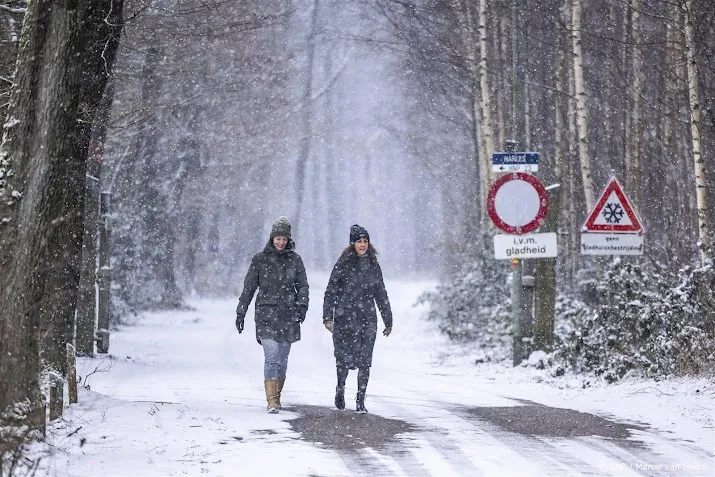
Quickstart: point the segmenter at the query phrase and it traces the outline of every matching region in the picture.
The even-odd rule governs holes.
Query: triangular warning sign
[[[620,233],[643,233],[644,230],[638,217],[633,207],[627,198],[618,180],[614,177],[607,185],[583,226],[582,231],[589,232]]]

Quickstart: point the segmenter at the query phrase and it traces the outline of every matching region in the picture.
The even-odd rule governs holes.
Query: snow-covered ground
[[[239,335],[234,326],[236,300],[195,300],[192,311],[153,313],[138,319],[135,325],[112,333],[109,356],[79,360],[78,373],[84,383],[79,403],[66,409],[63,419],[48,427],[48,444],[35,450],[44,455],[39,475],[62,476],[109,476],[238,475],[477,475],[654,475],[715,476],[714,381],[710,379],[676,379],[657,382],[632,380],[609,386],[587,377],[551,377],[546,371],[492,364],[474,365],[475,350],[451,342],[437,332],[436,325],[423,319],[424,309],[413,306],[418,295],[433,283],[390,279],[387,283],[395,318],[394,333],[388,338],[378,337],[366,404],[371,414],[363,416],[331,410],[335,383],[331,336],[321,325],[322,294],[328,277],[311,273],[311,303],[301,341],[292,348],[282,401],[287,410],[277,415],[266,414],[262,371],[263,351],[255,341],[252,315],[247,316],[245,333]],[[548,420],[566,416],[566,408],[590,414],[568,413],[582,425],[603,416],[606,428],[632,427],[627,437],[614,439],[575,432],[563,437]],[[503,410],[529,405],[540,418],[517,413],[514,424]],[[349,410],[354,403],[355,374],[350,374],[346,396]],[[514,431],[511,425],[533,427]]]

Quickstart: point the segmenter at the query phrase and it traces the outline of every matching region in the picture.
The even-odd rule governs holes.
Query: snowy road
[[[79,375],[86,377],[92,391],[82,391],[79,404],[67,409],[64,420],[48,430],[54,453],[43,460],[42,475],[81,476],[178,476],[183,475],[384,476],[502,476],[509,475],[540,476],[643,476],[647,475],[712,476],[715,472],[713,451],[640,424],[624,422],[612,417],[574,411],[555,394],[502,383],[475,375],[470,367],[445,365],[439,358],[449,343],[436,332],[434,324],[421,320],[422,310],[411,306],[427,283],[387,281],[395,317],[395,330],[389,338],[378,337],[366,404],[370,414],[357,416],[353,411],[356,375],[351,373],[346,394],[349,410],[341,412],[331,408],[335,381],[331,338],[320,322],[325,278],[311,282],[311,305],[303,331],[303,340],[293,347],[282,401],[286,409],[276,416],[265,413],[262,370],[262,350],[255,341],[252,316],[247,317],[245,333],[238,335],[233,325],[235,301],[198,301],[193,311],[150,314],[134,326],[111,334],[111,358],[80,361]]]

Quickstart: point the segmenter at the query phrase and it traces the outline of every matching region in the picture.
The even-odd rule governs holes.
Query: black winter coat
[[[371,366],[373,350],[377,331],[376,303],[386,327],[392,327],[392,313],[380,266],[378,262],[367,257],[352,256],[346,259],[339,259],[332,271],[324,297],[323,320],[333,320],[333,331],[334,353],[337,366],[352,369]]]
[[[243,319],[257,288],[259,291],[256,299],[255,310],[256,336],[258,340],[269,339],[281,342],[293,343],[300,340],[300,325],[306,317],[309,300],[309,289],[304,265],[301,258],[294,250],[295,244],[291,239],[285,249],[279,252],[274,247],[270,240],[263,251],[254,256],[244,281],[244,286],[237,309],[237,316]]]

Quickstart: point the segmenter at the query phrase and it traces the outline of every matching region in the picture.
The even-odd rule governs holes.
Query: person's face
[[[355,250],[358,256],[364,256],[367,252],[369,244],[368,240],[364,238],[361,238],[355,242],[354,245]]]
[[[289,240],[285,237],[281,236],[275,236],[273,240],[273,244],[275,249],[279,251],[280,251],[284,250],[287,245],[288,241]]]

